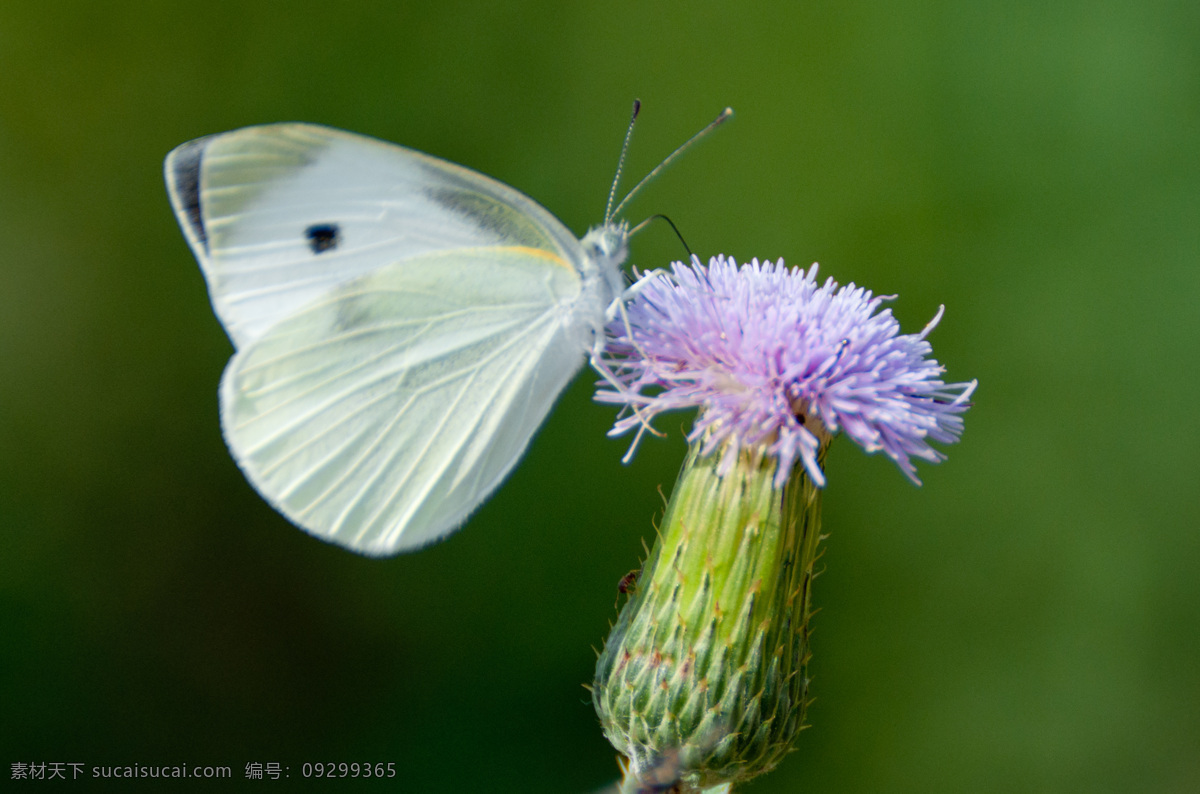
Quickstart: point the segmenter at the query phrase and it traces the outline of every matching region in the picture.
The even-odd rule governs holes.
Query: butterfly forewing
[[[243,129],[186,143],[167,156],[167,184],[175,211],[204,270],[215,310],[238,348],[338,285],[391,263],[433,252],[485,246],[521,246],[545,251],[578,267],[582,256],[579,241],[544,208],[514,189],[462,167],[396,145],[316,125],[278,124]]]
[[[388,554],[424,545],[454,529],[512,468],[559,393],[583,362],[579,341],[564,329],[561,313],[579,294],[580,280],[568,262],[535,248],[501,247],[412,256],[341,285],[273,327],[233,356],[221,384],[223,425],[228,443],[243,470],[262,494],[295,523],[320,536],[370,554]]]

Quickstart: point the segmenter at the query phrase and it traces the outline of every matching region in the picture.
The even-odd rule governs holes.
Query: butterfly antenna
[[[689,260],[694,256],[693,252],[688,245],[677,227],[669,217],[663,214],[655,214],[647,218],[632,228],[628,235],[632,237],[654,220],[661,220],[666,222],[674,232],[680,241],[688,255]]]
[[[613,218],[612,208],[619,182],[621,177],[626,156],[637,117],[641,108],[640,100],[635,99],[629,124],[622,148],[615,175],[606,206],[604,218],[605,225]]]
[[[732,117],[733,111],[731,107],[726,107],[717,118],[681,145],[643,178],[618,204],[611,214],[606,213],[606,218],[618,216],[625,205],[647,184],[661,172],[680,155],[695,143],[727,120]]]

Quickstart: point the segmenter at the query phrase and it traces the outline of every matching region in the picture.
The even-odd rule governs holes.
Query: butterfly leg
[[[634,438],[622,461],[627,464],[631,460],[642,437],[646,432],[662,438],[665,434],[653,428],[648,417],[643,414],[636,405],[640,395],[635,394],[616,374],[602,357],[607,339],[606,335],[598,335],[590,357],[590,364],[614,390],[626,400],[621,412],[627,408],[632,410],[639,426]],[[649,284],[652,278],[664,275],[665,271],[657,269],[638,274],[635,267],[634,274],[637,280],[610,304],[605,314],[609,320],[620,314],[625,330],[625,338],[644,361],[649,357],[635,339],[626,309],[626,302],[635,297]],[[615,436],[627,431],[628,427],[619,429],[615,428],[609,431],[609,436]]]

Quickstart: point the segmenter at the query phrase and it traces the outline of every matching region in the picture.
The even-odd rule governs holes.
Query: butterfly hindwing
[[[255,487],[289,519],[315,534],[369,554],[390,554],[424,545],[452,531],[491,492],[516,462],[558,395],[584,362],[580,342],[565,329],[559,312],[579,295],[579,277],[567,262],[534,247],[472,249],[413,256],[344,283],[277,324],[237,352],[227,368],[221,389],[223,427],[230,449]]]

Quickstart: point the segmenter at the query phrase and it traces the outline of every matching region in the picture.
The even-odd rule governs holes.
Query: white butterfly
[[[605,222],[578,239],[548,211],[515,189],[460,166],[397,145],[310,124],[275,124],[237,130],[190,141],[168,154],[164,170],[171,203],[206,279],[214,309],[236,347],[220,385],[222,431],[235,460],[260,494],[288,519],[312,534],[368,555],[387,555],[428,545],[458,527],[510,472],[559,394],[591,355],[603,348],[604,325],[619,304],[624,284],[619,268],[628,256],[629,227],[607,213]]]

